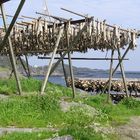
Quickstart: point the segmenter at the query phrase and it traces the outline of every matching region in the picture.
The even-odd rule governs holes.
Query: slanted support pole
[[[20,81],[18,75],[16,64],[16,62],[13,49],[12,44],[11,37],[10,39],[9,35],[11,31],[11,29],[9,33],[8,31],[10,30],[7,30],[6,21],[6,16],[4,10],[3,4],[0,5],[0,6],[3,20],[4,26],[6,33],[7,36],[4,36],[7,38],[3,38],[6,40],[2,41],[5,43],[8,38],[9,47],[10,51],[10,59],[13,59],[11,61],[13,69],[17,84],[17,86],[19,94],[20,96],[22,93],[22,91]],[[1,50],[4,46],[4,45],[2,42],[2,48],[0,48]],[[16,22],[16,19],[15,20]],[[11,27],[11,24],[10,25]]]
[[[68,87],[68,80],[67,82],[68,78],[65,68],[64,61],[63,59],[62,62],[62,66],[64,74],[66,86]],[[62,57],[62,53],[60,53],[60,57]]]
[[[21,58],[21,56],[19,56],[19,59],[22,66],[27,76],[28,78],[29,76],[27,70],[27,69]]]
[[[125,90],[126,94],[126,97],[129,97],[128,92],[127,84],[124,70],[123,63],[122,61],[120,64],[120,68],[122,77]],[[118,55],[119,59],[121,59],[121,53],[119,47],[118,49]],[[119,60],[119,61],[120,61],[121,60]]]
[[[109,78],[109,85],[108,90],[107,103],[109,103],[110,99],[111,90],[112,78],[113,74],[112,76],[113,68],[113,60],[114,54],[114,50],[112,50],[111,55],[110,67]]]
[[[61,57],[55,64],[52,68],[50,74],[51,75],[54,71],[56,68],[64,58],[70,50],[75,42],[75,45],[78,41],[80,37],[80,36],[86,28],[86,25],[84,25],[84,27],[82,29],[75,38],[73,42],[71,44],[68,49],[69,50],[65,52]]]
[[[75,98],[75,88],[74,77],[72,65],[71,54],[70,50],[68,53],[68,57],[69,67],[71,80],[72,86],[73,98]],[[69,34],[69,27],[70,23],[69,21],[65,28],[66,32],[65,30],[66,34],[66,37],[67,45],[68,49],[70,47]]]
[[[131,47],[131,42],[123,55],[119,60],[119,62],[115,68],[112,73],[112,77],[114,75],[121,63],[127,54]],[[108,86],[109,81],[107,81],[105,86],[103,90],[103,94]]]
[[[75,88],[74,77],[72,65],[71,56],[70,52],[68,52],[68,56],[69,60],[68,59],[69,63],[70,75],[72,84],[73,98],[75,98]]]
[[[9,76],[9,79],[11,79],[14,72],[14,71],[13,69],[11,70],[10,76]],[[12,65],[12,68],[13,68],[12,58],[11,57],[9,58],[11,62]],[[16,66],[18,62],[17,62],[19,60],[19,58],[16,59]],[[11,56],[11,55],[10,55]]]
[[[57,39],[53,53],[49,64],[47,73],[46,74],[44,82],[41,89],[41,94],[45,94],[44,93],[46,87],[46,83],[47,84],[50,73],[53,63],[54,59],[55,56],[58,48],[61,37],[64,29],[65,28],[61,27],[59,33],[58,37],[57,38]]]
[[[27,55],[25,55],[25,57],[27,68],[28,74],[28,78],[32,77],[31,76],[30,70],[29,63]]]

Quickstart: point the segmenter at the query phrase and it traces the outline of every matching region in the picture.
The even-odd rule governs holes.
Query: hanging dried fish
[[[77,23],[73,22],[69,22],[68,29],[67,27],[68,33],[69,41],[74,43],[72,46],[72,50],[79,51],[84,53],[88,51],[88,49],[101,50],[101,51],[108,50],[106,51],[111,50],[119,48],[125,48],[125,46],[131,44],[131,49],[134,49],[136,46],[137,31],[133,30],[123,30],[121,29],[117,26],[111,26],[107,24],[106,25],[106,21],[102,21],[96,20],[92,18],[91,20],[85,19],[85,21],[83,20],[77,22]],[[21,24],[15,25],[10,35],[11,37],[14,51],[18,54],[20,51],[20,53],[24,52],[28,53],[33,52],[32,55],[35,54],[47,54],[53,51],[57,38],[58,33],[60,28],[60,24],[64,24],[62,23],[56,23],[58,22],[49,23],[44,19],[38,18],[40,19],[34,20],[31,22],[22,22]],[[63,33],[58,48],[62,50],[62,51],[67,49],[66,40],[66,35],[64,34]],[[0,41],[2,41],[5,34],[4,30],[0,28]],[[5,49],[2,51],[6,53],[8,52],[8,40],[5,44]],[[79,33],[81,34],[76,42],[74,41]],[[86,24],[86,29],[80,33],[83,28]]]
[[[137,45],[136,42],[136,31],[134,29],[132,33],[131,32],[132,43],[132,47],[130,47],[134,50]]]

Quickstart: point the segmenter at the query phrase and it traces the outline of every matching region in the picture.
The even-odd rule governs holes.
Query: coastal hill
[[[10,61],[8,57],[6,56],[1,56],[0,59],[0,74],[1,72],[0,76],[0,78],[3,73],[4,73],[5,77],[7,73],[8,74],[8,76],[11,71],[12,70]],[[49,66],[46,66],[34,67],[30,65],[30,69],[31,75],[45,75],[47,71],[48,67]],[[82,68],[80,68],[73,66],[74,75],[79,75],[79,74],[81,75],[85,73],[85,72],[88,73],[103,71],[104,71],[106,70],[98,69]],[[60,63],[54,72],[53,75],[61,75],[59,76],[63,75],[63,69],[61,63]],[[26,75],[26,74],[20,62],[19,61],[18,59],[17,63],[17,67],[20,74],[25,75]],[[69,65],[65,64],[65,68],[66,72],[68,75],[69,76],[70,74],[69,69]],[[23,63],[26,65],[25,61],[23,59]],[[6,74],[5,72],[6,70]]]
[[[109,70],[97,69],[93,69],[82,67],[77,67],[73,66],[73,70],[75,77],[80,78],[93,78],[91,77],[98,78],[107,78],[109,75]],[[0,78],[7,77],[10,75],[11,71],[12,70],[10,61],[8,57],[4,56],[0,56]],[[42,76],[46,74],[48,67],[49,66],[43,66],[35,67],[30,65],[30,71],[32,76]],[[125,73],[127,78],[135,78],[139,79],[140,77],[140,72],[138,71],[126,71]],[[52,75],[59,76],[64,76],[63,71],[62,65],[61,62],[53,73]],[[26,74],[19,60],[17,62],[17,66],[18,72],[22,75],[26,76]],[[69,67],[69,65],[67,64],[65,64],[65,69],[68,76],[70,76]],[[121,74],[119,70],[115,73],[114,78],[121,78]],[[24,60],[23,59],[23,63],[24,63],[26,67],[26,64]]]
[[[81,68],[73,66],[73,69],[74,75],[78,75],[84,73],[82,74],[86,73],[84,72],[89,73],[97,71],[104,71],[106,70],[95,69],[85,68]],[[35,68],[36,67],[31,67],[32,74],[35,75],[33,74],[38,75],[42,75],[46,74],[46,72],[48,68],[48,66],[41,66],[43,67],[39,67]],[[60,63],[54,72],[53,75],[61,75],[59,76],[63,75],[63,69],[61,64]],[[70,75],[69,66],[68,64],[64,64],[66,65],[64,66],[67,74]]]

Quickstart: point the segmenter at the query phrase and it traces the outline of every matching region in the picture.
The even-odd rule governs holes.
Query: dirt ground
[[[125,125],[117,127],[116,129],[118,134],[119,134],[120,138],[120,140],[140,140],[140,116],[138,117],[132,117],[129,123]]]

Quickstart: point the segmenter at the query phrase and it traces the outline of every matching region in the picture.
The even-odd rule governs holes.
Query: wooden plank
[[[13,16],[11,15],[7,15],[6,13],[6,17],[13,18]],[[18,17],[18,19],[22,19],[23,20],[25,18]],[[1,13],[0,13],[0,15],[3,15]],[[0,17],[1,18],[3,17],[0,16]]]
[[[43,16],[47,16],[55,19],[61,21],[65,21],[65,22],[69,20],[66,19],[61,17],[50,15],[38,12],[35,13]]]
[[[81,23],[85,23],[85,19],[80,19],[81,20],[76,20],[70,21],[70,24],[74,25],[77,24]],[[59,27],[63,25],[63,24],[67,24],[67,22],[63,22],[65,23],[56,23],[56,26]],[[87,18],[86,20],[90,22],[92,18],[90,17],[91,18]],[[54,26],[52,25],[48,25],[48,28],[52,28]]]
[[[68,12],[79,16],[85,18],[87,18],[87,16],[85,16],[76,12],[74,12],[70,10],[63,8],[60,9]]]
[[[112,60],[116,60],[116,61],[121,59],[117,58],[83,58],[85,57],[80,58],[76,57],[73,57],[70,59],[75,60],[96,60],[94,61],[99,60],[100,61],[104,60],[108,61]],[[38,59],[51,59],[51,57],[40,57],[39,55]],[[68,60],[70,58],[67,57],[65,57],[64,60]],[[53,59],[60,59],[60,57],[56,57]],[[125,59],[125,58],[122,60],[130,60],[127,58]]]

